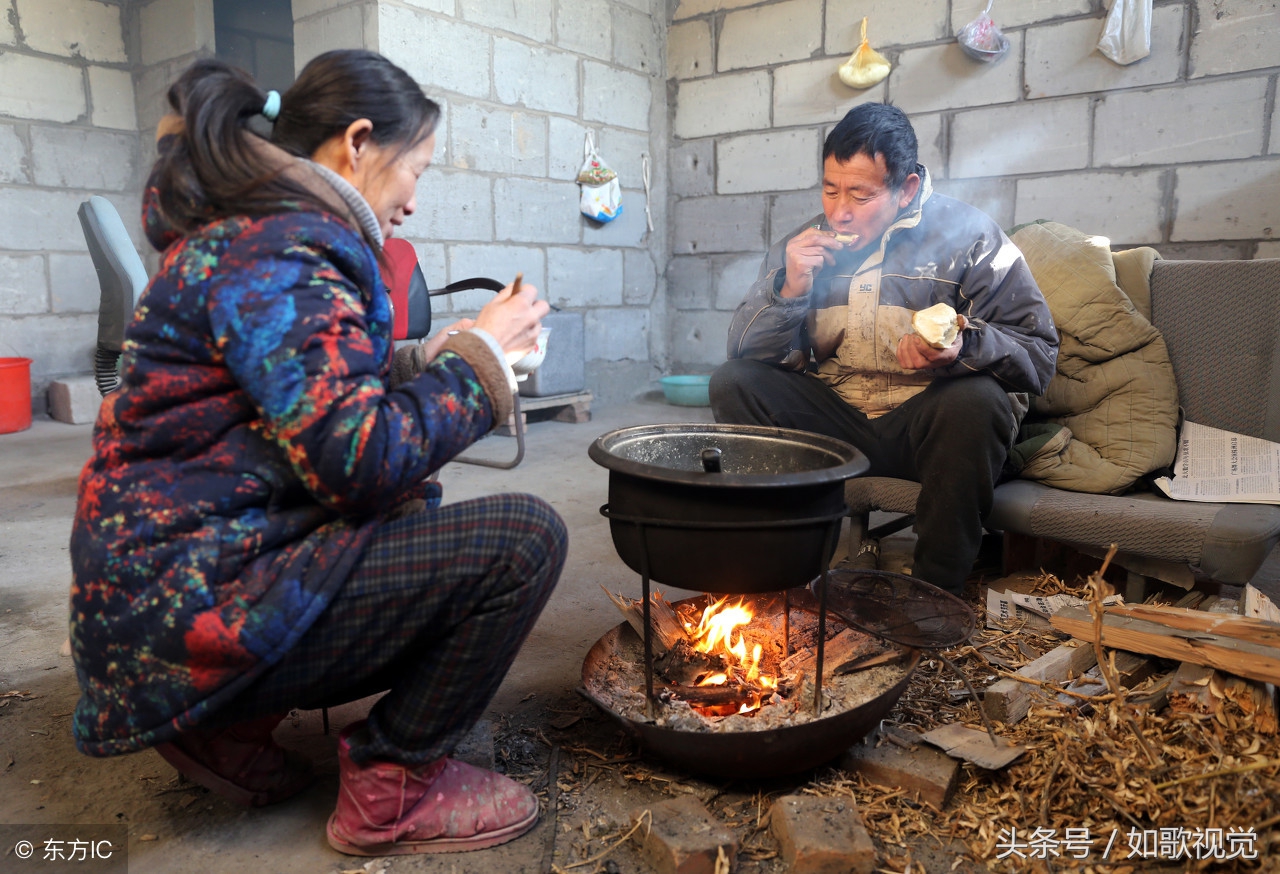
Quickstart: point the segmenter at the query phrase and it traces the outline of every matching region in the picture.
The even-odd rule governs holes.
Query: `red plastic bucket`
[[[31,359],[19,357],[0,358],[0,434],[22,431],[30,427],[32,422],[32,414],[30,369]]]

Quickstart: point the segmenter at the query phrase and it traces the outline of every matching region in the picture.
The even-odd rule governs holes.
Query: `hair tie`
[[[281,107],[281,96],[279,92],[275,90],[268,91],[265,104],[260,113],[270,121],[274,122],[278,118]]]

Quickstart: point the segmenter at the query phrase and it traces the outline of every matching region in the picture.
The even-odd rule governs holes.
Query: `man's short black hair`
[[[887,170],[885,184],[894,190],[900,189],[910,174],[916,171],[918,159],[918,143],[913,127],[905,114],[895,106],[882,103],[864,103],[850,110],[829,134],[824,144],[823,161],[832,156],[841,164],[849,160],[855,155],[863,154],[872,159],[878,154],[883,157]]]

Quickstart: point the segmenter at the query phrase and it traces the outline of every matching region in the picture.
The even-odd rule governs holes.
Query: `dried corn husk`
[[[867,37],[867,17],[863,17],[861,24],[861,45],[839,69],[838,73],[842,82],[851,87],[861,89],[869,88],[886,78],[891,68],[890,62],[870,46]]]

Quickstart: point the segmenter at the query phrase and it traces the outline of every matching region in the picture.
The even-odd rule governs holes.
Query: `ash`
[[[679,698],[656,702],[656,719],[647,718],[642,640],[628,627],[622,629],[617,645],[586,684],[592,695],[602,704],[630,721],[649,723],[679,731],[728,733],[768,731],[801,725],[853,710],[884,695],[907,675],[909,660],[862,670],[842,676],[830,676],[840,659],[831,660],[832,639],[845,630],[844,624],[828,619],[822,709],[820,715],[813,714],[814,690],[811,668],[785,695],[777,693],[755,712],[724,717],[705,716]],[[811,659],[816,642],[816,617],[793,611],[790,631],[793,655],[784,661],[781,657],[783,636],[781,611],[771,616],[757,618],[757,628],[747,632],[748,649],[758,641],[765,646],[764,671],[788,678],[786,665]],[[655,686],[662,680],[655,670]],[[876,647],[875,638],[867,638]]]

